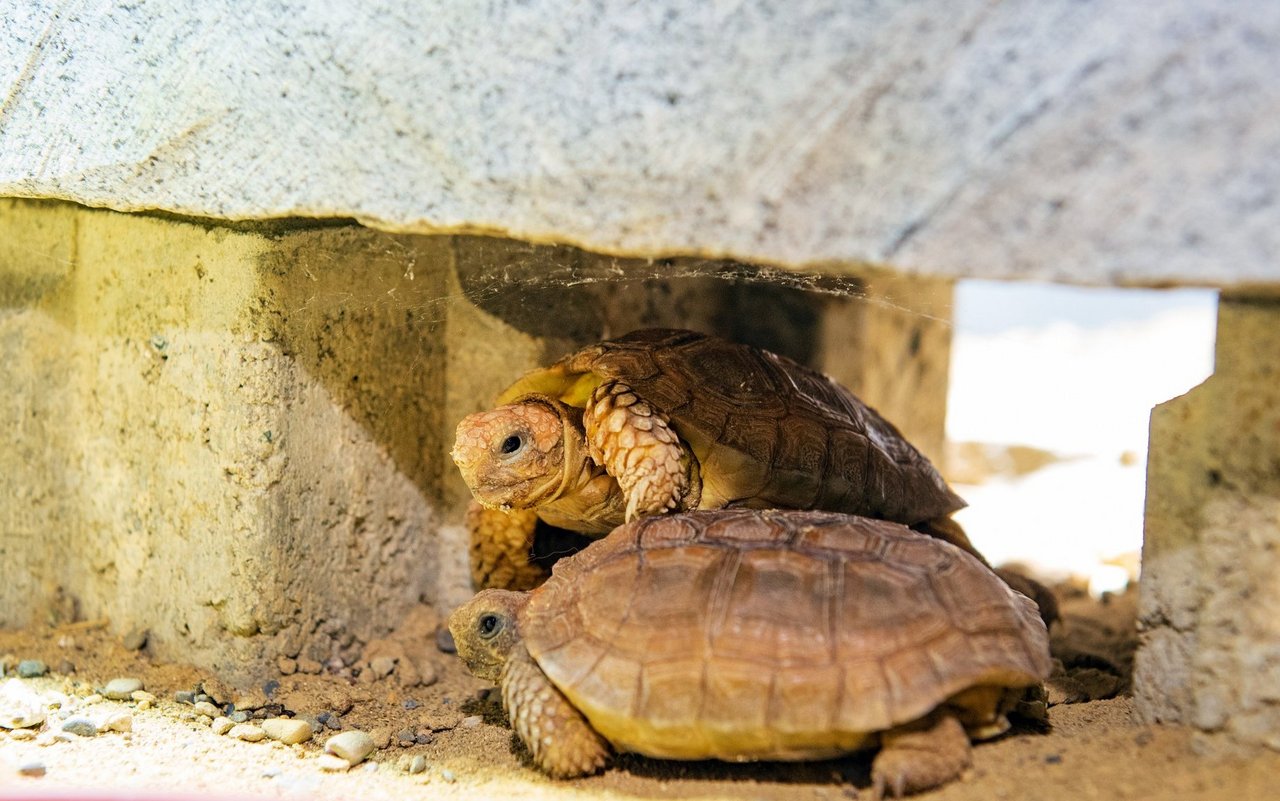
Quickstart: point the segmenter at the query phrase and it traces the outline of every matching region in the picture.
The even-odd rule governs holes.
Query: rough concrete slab
[[[1136,710],[1148,721],[1182,721],[1209,733],[1225,734],[1224,743],[1280,747],[1280,643],[1275,634],[1280,615],[1280,588],[1274,578],[1280,573],[1280,302],[1272,299],[1234,297],[1220,301],[1215,374],[1187,394],[1156,407],[1152,416],[1140,619],[1141,640],[1135,667]]]
[[[123,210],[160,209],[218,219],[353,216],[388,230],[489,232],[634,256],[693,254],[840,271],[868,262],[931,275],[1050,279],[1093,284],[1276,283],[1280,225],[1280,5],[1190,0],[1125,3],[947,1],[858,5],[832,1],[600,4],[555,0],[479,3],[403,0],[356,4],[161,0],[142,4],[0,0],[6,35],[0,43],[0,194],[68,199]]]

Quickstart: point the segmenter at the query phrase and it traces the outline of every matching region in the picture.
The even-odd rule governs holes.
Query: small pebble
[[[57,666],[57,672],[64,675],[69,675],[76,672],[76,666],[70,660],[62,659]]]
[[[68,720],[61,727],[62,731],[67,732],[84,737],[92,737],[97,735],[99,730],[96,724],[92,721],[85,718],[76,717]]]
[[[459,725],[462,728],[474,728],[480,726],[483,722],[483,716],[479,715],[472,715],[462,719]]]
[[[124,701],[131,700],[132,693],[144,688],[143,682],[136,678],[127,677],[111,679],[101,693],[108,699]]]
[[[226,717],[218,716],[211,721],[210,725],[215,734],[221,735],[225,735],[235,727],[235,723]]]
[[[193,703],[213,703],[213,698],[209,695],[202,692],[198,692],[193,697]]]
[[[318,757],[318,766],[322,771],[331,772],[345,772],[352,766],[347,760],[337,756],[329,754],[324,754]]]
[[[396,733],[396,739],[399,745],[403,747],[407,747],[415,744],[415,733],[409,729],[403,729]]]
[[[135,651],[141,650],[146,645],[149,635],[149,630],[142,628],[135,628],[126,633],[122,638],[121,643],[126,650]]]
[[[221,711],[211,703],[205,701],[201,701],[194,704],[195,712],[200,715],[205,715],[211,718],[215,718],[221,716]]]
[[[140,702],[153,703],[157,700],[156,696],[144,690],[137,690],[130,694],[131,699],[136,702]]]
[[[282,675],[287,676],[292,675],[298,671],[298,662],[291,658],[282,656],[278,658],[276,664],[279,671]]]
[[[249,713],[242,711],[233,711],[228,716],[233,722],[240,723],[246,723],[249,719]]]
[[[36,727],[43,723],[46,718],[46,713],[42,707],[34,702],[26,701],[15,703],[0,712],[0,727],[8,729],[24,729]]]
[[[437,628],[435,635],[436,645],[439,651],[449,654],[456,653],[456,645],[448,628],[443,625]]]
[[[412,710],[417,708],[420,706],[419,702],[411,698],[410,698],[403,701],[402,704],[403,708],[407,710]]]
[[[442,771],[441,775],[443,780],[447,782],[452,783],[456,780],[455,774],[450,770],[447,769]]]
[[[8,733],[10,738],[16,741],[26,741],[33,740],[37,737],[36,732],[31,729],[22,729],[16,729]]]
[[[283,718],[273,718],[262,722],[261,727],[271,739],[290,745],[306,742],[311,739],[313,732],[310,724],[303,720]]]
[[[380,679],[385,678],[395,671],[397,661],[393,658],[384,656],[373,659],[369,664],[369,666],[375,676]]]
[[[104,700],[103,696],[97,693],[91,693],[82,700],[82,704],[87,705],[92,705],[100,703]]]
[[[257,726],[249,724],[239,724],[234,726],[228,733],[230,737],[248,742],[258,742],[268,737],[265,731]]]
[[[427,745],[434,742],[434,737],[432,733],[428,731],[423,731],[416,734],[415,739],[416,744],[421,745]]]
[[[350,766],[357,765],[369,756],[375,748],[374,739],[368,734],[362,731],[352,730],[332,736],[325,743],[325,752],[345,759]]]
[[[46,769],[43,763],[37,762],[27,762],[18,767],[18,771],[19,775],[31,777],[43,777],[46,773]]]
[[[195,704],[195,693],[192,691],[183,691],[181,690],[174,693],[174,701],[181,704]]]
[[[21,678],[35,678],[43,676],[48,672],[48,668],[43,661],[36,659],[20,661],[17,667],[18,676]]]
[[[123,733],[132,731],[132,727],[133,719],[132,715],[126,712],[116,712],[109,715],[104,721],[102,725],[103,730]]]
[[[417,755],[412,758],[408,770],[409,774],[420,774],[426,771],[426,758],[422,755]]]
[[[262,691],[268,699],[273,696],[280,686],[280,682],[276,680],[269,680],[263,684]]]
[[[388,727],[378,727],[369,732],[374,744],[375,749],[385,749],[390,745],[392,737],[392,730]]]
[[[310,675],[318,674],[322,671],[323,666],[319,661],[307,658],[301,658],[297,660],[297,667],[299,672]]]

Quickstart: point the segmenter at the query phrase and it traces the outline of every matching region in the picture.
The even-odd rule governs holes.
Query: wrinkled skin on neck
[[[485,507],[506,510],[535,508],[581,491],[604,471],[589,458],[582,429],[581,411],[545,395],[530,394],[498,408],[468,416],[459,423],[451,455],[473,495]]]

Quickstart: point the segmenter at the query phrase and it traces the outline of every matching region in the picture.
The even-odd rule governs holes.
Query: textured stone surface
[[[0,194],[64,198],[123,210],[158,209],[218,218],[352,216],[387,229],[494,232],[630,255],[701,254],[838,270],[866,261],[924,273],[1132,284],[1277,282],[1280,220],[1280,4],[1184,0],[1126,3],[941,1],[857,5],[831,0],[608,4],[553,0],[459,3],[413,0],[338,5],[311,0],[108,3],[0,0],[6,35],[0,41]]]
[[[1148,721],[1180,721],[1210,732],[1227,734],[1226,742],[1280,748],[1280,641],[1275,634],[1280,615],[1280,420],[1280,300],[1227,298],[1220,301],[1215,374],[1198,387],[1156,408],[1152,416],[1140,616],[1140,645],[1135,666],[1135,698],[1139,713]]]

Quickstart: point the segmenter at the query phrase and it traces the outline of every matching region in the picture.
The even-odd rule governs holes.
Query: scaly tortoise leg
[[[625,519],[630,521],[641,515],[657,514],[683,509],[690,489],[691,454],[671,427],[666,416],[641,399],[625,383],[610,380],[596,387],[584,411],[583,420],[590,456],[618,481],[627,500]]]
[[[969,738],[961,722],[949,712],[939,711],[918,722],[886,731],[881,736],[881,748],[872,761],[872,779],[875,798],[885,798],[886,791],[896,798],[936,787],[958,778],[972,763],[972,752]]]
[[[610,747],[590,726],[580,712],[573,707],[533,661],[522,644],[514,649],[503,668],[500,681],[503,702],[514,729],[531,754],[535,765],[554,778],[568,778],[589,775],[605,767],[611,759]]]
[[[473,500],[466,511],[465,521],[470,537],[470,564],[473,587],[477,590],[492,588],[515,590],[529,590],[541,584],[549,576],[549,571],[530,562],[530,551],[538,518],[533,510],[514,510],[510,512],[487,508]]]

